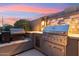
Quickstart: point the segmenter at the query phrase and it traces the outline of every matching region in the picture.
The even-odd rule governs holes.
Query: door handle
[[[54,46],[53,48],[58,50],[64,52],[64,49],[59,48]]]

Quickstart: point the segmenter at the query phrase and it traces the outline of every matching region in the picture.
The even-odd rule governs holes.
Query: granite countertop
[[[43,32],[41,31],[26,31],[26,33],[36,33],[43,34]]]
[[[79,38],[79,34],[72,34],[67,36],[74,38]]]
[[[12,41],[12,42],[0,44],[0,47],[8,46],[9,45],[21,43],[31,41],[31,39],[29,38],[25,38],[24,40]]]

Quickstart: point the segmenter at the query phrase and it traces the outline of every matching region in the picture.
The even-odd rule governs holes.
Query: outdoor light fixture
[[[45,21],[42,21],[41,24],[43,27],[45,25]]]
[[[45,21],[43,19],[41,22],[41,31],[44,29],[45,25]]]

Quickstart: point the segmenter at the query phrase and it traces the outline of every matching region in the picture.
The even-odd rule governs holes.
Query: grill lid
[[[25,33],[24,29],[20,28],[11,28],[10,30],[11,34],[21,34]]]
[[[69,25],[67,24],[63,25],[58,25],[52,26],[48,26],[44,28],[43,32],[50,32],[48,33],[57,32],[68,32]]]

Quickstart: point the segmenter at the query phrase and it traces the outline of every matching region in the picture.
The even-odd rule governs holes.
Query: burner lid
[[[43,32],[50,32],[48,33],[57,32],[68,32],[69,25],[67,24],[63,25],[58,25],[52,26],[48,26],[44,28]]]

